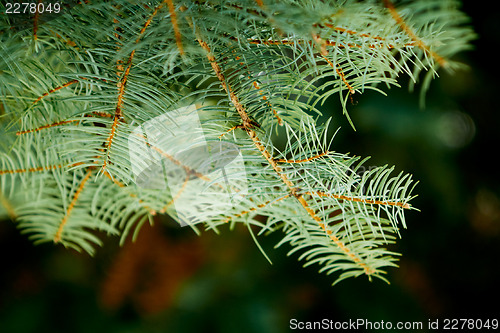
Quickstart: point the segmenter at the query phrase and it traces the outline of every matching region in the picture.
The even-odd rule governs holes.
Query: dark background
[[[232,231],[224,230],[220,236],[208,232],[199,237],[186,228],[180,229],[158,221],[154,227],[144,226],[135,244],[128,243],[121,249],[115,239],[107,239],[95,258],[51,245],[33,246],[8,220],[0,223],[1,272],[0,277],[0,332],[263,332],[289,332],[289,320],[318,321],[325,318],[337,321],[364,319],[376,322],[421,321],[427,328],[427,322],[449,318],[500,318],[500,259],[500,178],[498,174],[499,113],[498,102],[500,76],[496,48],[500,42],[498,13],[475,1],[464,1],[464,11],[469,14],[478,37],[474,42],[474,50],[461,54],[459,60],[467,64],[470,69],[450,74],[440,70],[441,77],[433,82],[427,95],[425,108],[419,108],[418,91],[410,93],[402,81],[403,88],[388,90],[388,97],[373,93],[355,97],[355,105],[348,106],[357,131],[353,131],[333,99],[331,109],[335,126],[342,126],[332,146],[337,151],[372,157],[368,165],[389,164],[414,175],[420,182],[415,191],[419,196],[411,203],[421,210],[407,212],[407,229],[394,249],[402,253],[399,269],[388,269],[389,285],[381,281],[370,282],[364,277],[348,280],[332,287],[333,277],[317,274],[318,266],[303,269],[296,256],[286,257],[288,246],[274,250],[280,235],[273,235],[259,240],[274,263],[269,264],[256,247],[245,227],[241,226]]]

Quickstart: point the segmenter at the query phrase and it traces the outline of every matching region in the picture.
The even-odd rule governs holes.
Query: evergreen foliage
[[[396,265],[396,254],[387,249],[405,225],[404,213],[414,208],[410,205],[414,183],[408,174],[393,172],[393,167],[384,166],[361,172],[366,159],[335,152],[331,139],[331,122],[318,123],[319,105],[336,94],[347,118],[350,99],[368,89],[380,91],[395,85],[401,73],[409,76],[413,85],[421,79],[423,92],[439,69],[454,70],[460,66],[451,57],[468,48],[473,35],[455,1],[317,1],[139,1],[62,1],[61,14],[25,14],[25,25],[13,14],[5,14],[7,3],[2,1],[0,21],[0,108],[1,114],[0,197],[3,209],[35,243],[53,242],[92,254],[101,241],[94,232],[101,231],[124,239],[158,214],[167,214],[196,230],[225,228],[242,222],[261,234],[282,229],[284,237],[280,244],[287,243],[306,265],[319,264],[325,273],[336,273],[338,280],[363,274],[384,279],[384,269]],[[176,114],[181,109],[198,118],[201,126],[190,123],[198,141],[179,139],[166,124],[183,127]],[[132,158],[160,168],[166,183],[142,186]],[[174,149],[177,153],[202,146],[209,150],[182,160],[165,149]],[[155,142],[145,128],[156,121],[155,129],[169,138],[177,137],[176,144],[160,137]],[[213,147],[238,147],[227,162]],[[232,205],[224,205],[218,199],[231,190]],[[245,168],[230,168],[230,162],[241,156]],[[208,166],[203,164],[205,154],[214,155]],[[286,138],[283,148],[276,143],[276,136]],[[210,194],[201,205],[199,193]],[[181,180],[173,192],[172,178]],[[192,212],[187,221],[180,212]],[[176,178],[168,173],[176,169]]]

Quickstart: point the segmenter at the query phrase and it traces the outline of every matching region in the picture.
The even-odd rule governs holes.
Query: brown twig
[[[308,162],[326,155],[330,152],[326,151],[324,152],[319,154],[305,159],[297,160],[276,159],[275,160],[276,162],[281,163],[303,163]]]
[[[77,80],[75,79],[65,83],[62,85],[50,90],[49,91],[44,93],[35,100],[32,104],[36,104],[37,103],[42,99],[47,96],[55,92],[71,85],[80,81]]]
[[[258,137],[251,124],[245,109],[235,94],[226,80],[221,68],[212,53],[209,46],[202,40],[200,35],[198,34],[197,38],[200,45],[206,52],[206,55],[223,89],[230,95],[230,99],[242,119],[244,128],[252,141],[256,147],[271,166],[278,176],[288,188],[290,191],[290,195],[294,196],[300,203],[310,216],[313,219],[317,222],[320,227],[337,246],[352,260],[357,264],[364,269],[365,273],[369,275],[376,271],[367,265],[342,242],[338,237],[334,235],[332,231],[328,229],[319,216],[309,206],[307,202],[302,195],[298,193],[299,189],[288,178]]]
[[[411,38],[415,45],[422,49],[426,53],[435,59],[441,66],[446,67],[447,63],[446,59],[430,49],[413,31],[406,23],[403,19],[399,14],[390,0],[384,0],[384,5],[389,11],[391,15],[396,22],[405,33]]]
[[[174,0],[167,0],[167,4],[169,9],[170,15],[170,17],[174,31],[175,38],[176,40],[176,44],[180,54],[184,56],[184,51],[182,43],[182,37],[179,28],[177,20],[177,15],[175,11],[175,7],[173,1]]]
[[[38,39],[38,35],[37,34],[39,26],[39,18],[38,3],[39,5],[42,1],[43,0],[38,0],[37,6],[35,10],[35,14],[33,20],[33,37],[35,41]]]
[[[241,211],[241,212],[231,216],[227,217],[224,223],[229,223],[232,219],[237,218],[250,213],[250,212],[255,211],[266,206],[283,200],[291,196],[288,194],[284,196],[274,200],[269,200],[262,204],[259,204],[254,207],[249,208],[246,210]]]
[[[335,66],[329,59],[324,56],[322,56],[323,59],[327,61],[327,62],[331,67],[335,69],[335,70],[341,79],[348,89],[350,94],[352,95],[356,92],[355,91],[350,84],[346,80],[342,70],[339,66]]]
[[[117,85],[119,90],[118,93],[117,104],[115,110],[113,122],[111,127],[109,136],[106,140],[106,156],[103,162],[102,168],[105,169],[107,165],[109,158],[110,150],[114,137],[116,133],[118,123],[123,118],[122,108],[125,89],[132,65],[133,60],[137,49],[134,49],[129,56],[127,63],[127,67],[120,80]],[[156,16],[159,10],[163,7],[167,0],[165,0],[157,6],[144,25],[135,41],[136,45],[138,43],[155,16]]]
[[[61,241],[63,230],[74,207],[86,183],[90,177],[92,172],[92,168],[89,168],[86,175],[84,177],[80,183],[79,187],[75,193],[73,198],[71,202],[66,211],[65,215],[60,223],[57,231],[53,239],[54,243],[57,243]]]
[[[304,195],[307,195],[323,197],[329,197],[341,200],[356,202],[360,202],[368,204],[377,205],[383,205],[396,206],[401,207],[405,209],[410,209],[411,205],[407,203],[399,202],[384,201],[367,199],[334,194],[327,193],[320,191],[313,192],[305,192]]]

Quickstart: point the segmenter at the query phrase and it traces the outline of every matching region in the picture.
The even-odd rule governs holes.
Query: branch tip
[[[92,169],[88,169],[87,173],[80,183],[79,187],[75,193],[73,198],[71,202],[66,211],[65,215],[60,223],[53,240],[54,243],[57,243],[61,241],[62,237],[63,230],[74,207],[86,183],[90,177],[92,172]]]

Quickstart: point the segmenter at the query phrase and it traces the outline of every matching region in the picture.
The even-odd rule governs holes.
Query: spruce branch
[[[314,118],[322,112],[316,107],[337,94],[347,119],[354,125],[348,114],[349,99],[370,89],[385,94],[384,87],[399,86],[397,78],[406,73],[414,86],[424,71],[423,92],[440,68],[451,70],[461,67],[452,57],[467,48],[474,35],[466,25],[467,17],[456,9],[456,1],[313,1],[253,1],[228,2],[166,0],[127,2],[110,0],[94,3],[87,1],[79,2],[59,16],[46,21],[43,13],[27,16],[29,24],[18,29],[10,26],[15,20],[9,15],[0,16],[0,125],[2,129],[0,151],[0,203],[7,213],[36,244],[48,242],[91,253],[103,242],[94,233],[98,231],[120,236],[122,244],[129,235],[136,237],[144,223],[152,223],[155,215],[164,214],[199,233],[202,228],[213,231],[240,223],[246,224],[254,240],[252,225],[260,230],[258,234],[281,231],[285,234],[277,247],[287,243],[306,265],[318,264],[323,272],[337,275],[337,281],[362,275],[384,279],[385,269],[396,265],[397,255],[388,248],[406,227],[405,213],[415,209],[410,203],[416,183],[408,173],[394,174],[395,167],[380,166],[361,173],[367,160],[336,152],[330,131],[331,119],[322,125]],[[274,141],[276,135],[285,140],[283,146]]]

